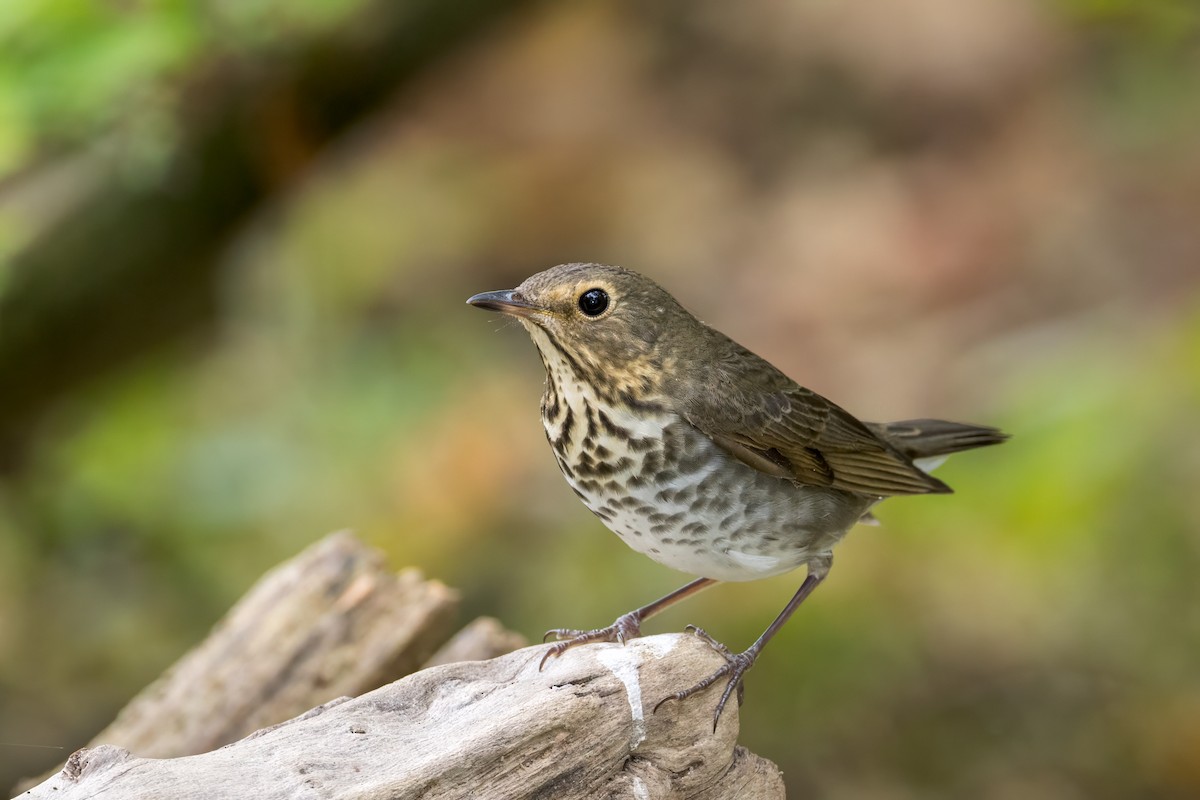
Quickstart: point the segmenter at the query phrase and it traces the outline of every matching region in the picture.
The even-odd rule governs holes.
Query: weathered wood
[[[534,646],[490,661],[459,663],[427,669],[355,699],[340,699],[215,751],[187,758],[151,759],[108,745],[77,752],[62,771],[22,796],[25,800],[70,800],[95,797],[188,799],[329,797],[350,800],[484,798],[502,800],[525,798],[639,798],[775,800],[785,797],[781,776],[772,764],[736,746],[738,708],[727,708],[715,733],[712,729],[713,692],[650,711],[661,697],[704,676],[721,664],[720,657],[695,637],[675,633],[636,640],[627,645],[595,644],[573,649],[538,670],[546,646]]]
[[[266,574],[219,622],[207,639],[133,699],[118,716],[93,742],[116,745],[148,757],[172,757],[208,751],[342,695],[358,695],[417,670],[450,634],[458,604],[457,593],[438,582],[425,579],[416,570],[388,571],[382,554],[345,532],[332,534]]]
[[[440,648],[425,664],[425,668],[458,662],[488,660],[511,652],[528,645],[527,639],[520,634],[507,629],[496,619],[489,617],[479,617],[466,626]]]
[[[205,752],[238,739],[258,729],[287,720],[337,696],[358,695],[418,670],[451,635],[458,605],[457,592],[410,569],[397,574],[387,568],[384,555],[345,532],[331,534],[264,575],[215,627],[208,637],[130,701],[113,722],[89,743],[119,746],[143,756],[166,758]],[[475,650],[463,650],[464,657],[486,658],[525,644],[509,642],[507,650],[497,649],[505,638],[498,623],[484,631],[459,633],[474,642]],[[22,791],[44,779],[45,775],[18,784]]]
[[[63,769],[24,794],[22,798],[255,798],[259,800],[303,796],[347,798],[594,798],[783,798],[783,784],[775,766],[737,747],[738,709],[728,707],[715,733],[711,721],[714,698],[704,695],[651,712],[656,701],[712,672],[721,658],[693,636],[675,635],[636,640],[627,646],[599,644],[576,648],[538,669],[546,644],[508,653],[524,641],[491,618],[476,619],[430,657],[448,634],[457,599],[454,592],[409,570],[396,575],[384,568],[382,555],[344,533],[329,536],[263,577],[201,644],[137,697],[89,747],[72,755]],[[408,672],[427,659],[438,665],[362,694]],[[270,726],[223,746],[259,726]]]

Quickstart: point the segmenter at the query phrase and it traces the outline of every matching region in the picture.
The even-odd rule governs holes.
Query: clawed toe
[[[734,656],[726,645],[717,640],[700,627],[695,625],[690,624],[684,629],[705,642],[713,649],[728,660]]]
[[[547,661],[552,657],[557,657],[575,644],[581,644],[591,640],[579,637],[566,641],[559,642],[547,649],[539,663],[539,671],[543,670]]]
[[[744,652],[734,654],[724,645],[696,626],[690,624],[687,629],[706,643],[725,658],[726,662],[723,666],[691,687],[667,696],[655,705],[653,713],[657,712],[662,705],[671,700],[680,701],[702,691],[722,679],[726,678],[725,688],[716,706],[713,716],[713,729],[715,733],[722,712],[731,694],[737,689],[737,703],[741,705],[744,694],[743,676],[753,665],[758,653],[752,648]]]
[[[592,642],[616,642],[622,644],[641,635],[640,621],[634,612],[620,616],[612,625],[602,628],[588,631],[572,629],[551,629],[543,636],[543,643],[550,637],[560,640],[546,651],[539,665],[539,671],[551,657],[557,657],[572,647]]]

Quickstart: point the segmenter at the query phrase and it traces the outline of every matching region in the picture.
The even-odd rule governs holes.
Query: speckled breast
[[[787,572],[828,551],[871,505],[869,499],[807,487],[757,471],[735,459],[677,415],[652,402],[622,407],[603,402],[585,383],[552,373],[542,405],[542,422],[561,471],[582,502],[632,548],[669,567],[695,575],[730,581],[751,580]]]

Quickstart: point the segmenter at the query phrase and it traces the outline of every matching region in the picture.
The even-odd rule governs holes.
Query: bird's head
[[[528,330],[549,368],[561,358],[581,369],[595,381],[642,385],[648,392],[666,363],[674,357],[678,337],[699,324],[670,294],[649,279],[633,271],[615,266],[577,263],[557,266],[529,277],[515,289],[475,294],[467,303],[513,316]]]

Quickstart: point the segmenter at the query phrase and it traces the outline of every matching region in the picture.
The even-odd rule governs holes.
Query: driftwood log
[[[709,647],[690,635],[666,635],[637,640],[626,646],[597,644],[576,648],[538,668],[546,645],[508,652],[525,642],[489,618],[474,621],[450,640],[456,593],[411,571],[387,572],[381,556],[348,534],[334,534],[268,574],[229,613],[208,638],[132,701],[111,725],[56,772],[20,798],[256,798],[571,798],[783,798],[783,782],[773,764],[737,747],[738,709],[727,708],[715,733],[712,729],[713,698],[706,694],[651,711],[658,700],[712,672],[722,661]],[[396,680],[422,664],[437,665]]]
[[[531,647],[490,661],[450,664],[425,670],[354,699],[339,699],[213,752],[184,758],[149,759],[110,745],[77,751],[63,770],[24,795],[23,799],[128,798],[232,799],[317,798],[493,798],[499,800],[522,798],[703,798],[707,800],[784,798],[780,772],[770,763],[736,746],[738,710],[730,707],[713,733],[710,696],[664,705],[656,715],[650,710],[658,699],[710,672],[721,663],[718,655],[693,636],[675,634],[639,639],[627,645],[599,644],[576,648],[538,670],[544,646]]]
[[[459,602],[457,592],[438,582],[424,579],[417,570],[389,571],[382,554],[347,532],[332,534],[265,575],[230,611],[205,640],[131,701],[111,725],[93,739],[92,744],[113,744],[147,757],[173,757],[210,751],[270,725],[285,721],[336,697],[358,695],[418,670],[453,631]]]

